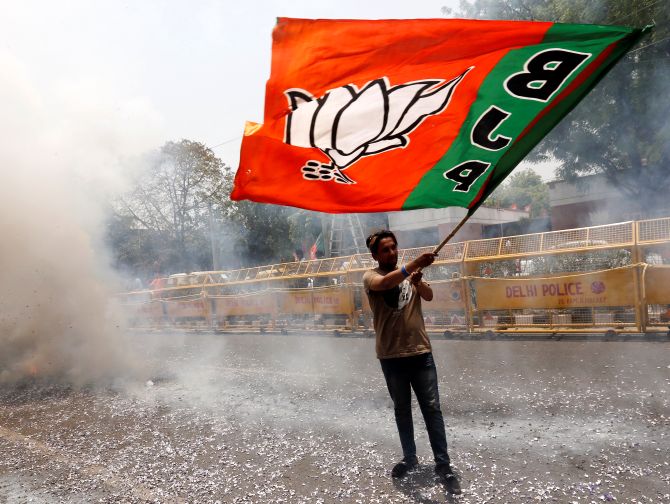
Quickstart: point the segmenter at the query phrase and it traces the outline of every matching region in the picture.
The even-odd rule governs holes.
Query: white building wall
[[[571,204],[595,201],[608,200],[621,200],[622,194],[618,189],[611,185],[603,175],[591,175],[593,176],[582,177],[577,184],[560,180],[549,182],[549,190],[550,206],[553,207]]]
[[[466,214],[468,209],[456,207],[450,207],[441,209],[423,209],[399,212],[388,212],[389,228],[395,231],[409,231],[445,225],[457,225]],[[529,212],[485,207],[480,207],[467,222],[471,224],[486,225],[512,222],[529,217]]]

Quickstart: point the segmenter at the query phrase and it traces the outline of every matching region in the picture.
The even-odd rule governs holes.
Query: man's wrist
[[[406,265],[402,265],[401,268],[401,272],[403,276],[404,277],[406,278],[411,275],[410,274],[406,268]]]

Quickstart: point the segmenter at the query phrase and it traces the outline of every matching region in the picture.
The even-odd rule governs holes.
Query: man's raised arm
[[[369,289],[373,291],[383,291],[391,289],[397,286],[408,276],[433,263],[437,255],[431,252],[427,252],[420,255],[415,259],[406,264],[405,266],[391,271],[384,275],[376,275],[369,281]]]

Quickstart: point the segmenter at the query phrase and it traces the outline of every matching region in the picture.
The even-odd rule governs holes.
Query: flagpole
[[[470,217],[471,217],[478,206],[477,207],[471,208],[468,212],[455,228],[451,232],[433,251],[434,254],[438,254],[443,247],[448,243],[450,239],[454,237],[455,235]]]

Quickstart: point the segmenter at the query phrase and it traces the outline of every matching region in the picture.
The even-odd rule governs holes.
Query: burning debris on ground
[[[454,465],[463,480],[463,496],[449,497],[434,474],[426,432],[416,428],[420,467],[400,481],[391,480],[390,469],[399,457],[392,407],[369,340],[303,336],[136,334],[134,341],[147,366],[144,379],[119,380],[94,387],[71,387],[34,379],[0,391],[0,503],[10,502],[291,502],[450,502],[473,503],[504,502],[668,502],[670,498],[670,444],[667,433],[670,422],[670,371],[662,343],[479,341],[434,341],[434,352],[440,368],[441,398]],[[415,425],[423,420],[415,408]]]

